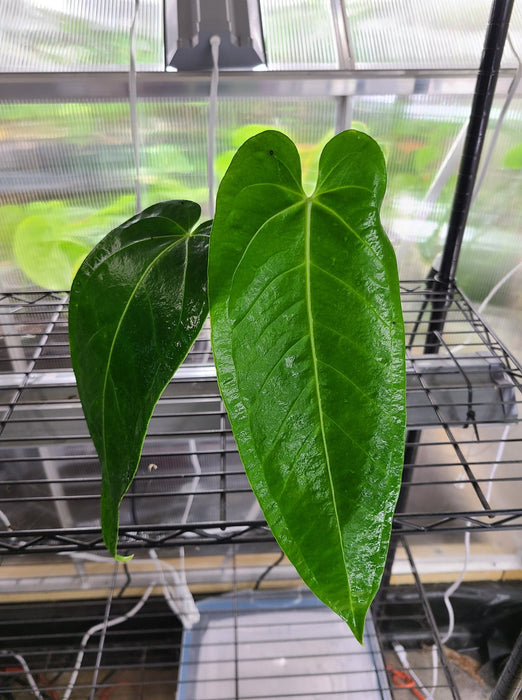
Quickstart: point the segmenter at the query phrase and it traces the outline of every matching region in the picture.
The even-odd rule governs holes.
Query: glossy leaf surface
[[[153,409],[165,387],[191,347],[206,317],[208,309],[206,285],[210,221],[191,231],[200,216],[200,206],[190,201],[177,200],[153,205],[108,234],[87,257],[75,277],[71,291],[69,329],[72,362],[87,423],[102,466],[101,518],[104,540],[111,553],[116,556],[120,503],[136,472],[147,428]]]
[[[395,254],[378,218],[387,180],[381,150],[371,138],[357,131],[342,132],[327,144],[321,156],[316,190],[309,198],[302,190],[299,156],[292,141],[278,132],[268,131],[247,141],[236,155],[219,188],[209,254],[209,292],[213,348],[220,387],[246,471],[273,534],[310,589],[349,624],[358,639],[362,639],[365,615],[380,584],[402,472],[405,423],[404,335]]]

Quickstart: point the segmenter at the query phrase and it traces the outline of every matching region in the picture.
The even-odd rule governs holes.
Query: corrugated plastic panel
[[[378,0],[344,0],[355,48],[356,67],[361,68],[478,68],[491,5],[491,0],[466,0],[460,3],[452,0]],[[510,32],[520,47],[522,39],[522,9],[515,4]],[[503,58],[503,66],[515,66],[517,61],[508,49]]]
[[[79,71],[126,70],[129,64],[129,35],[135,9],[135,0],[30,0],[0,0],[0,72]],[[162,0],[140,0],[136,29],[136,59],[138,70],[164,70],[163,53]]]

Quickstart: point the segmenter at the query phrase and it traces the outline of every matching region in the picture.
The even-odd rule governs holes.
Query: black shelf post
[[[444,249],[442,255],[440,269],[436,275],[434,289],[439,295],[442,291],[447,298],[441,301],[437,298],[433,303],[426,343],[426,354],[437,354],[440,345],[439,336],[443,329],[449,300],[451,296],[451,286],[454,282],[461,246],[470,209],[481,155],[484,143],[502,57],[507,35],[514,0],[494,0],[491,11],[478,73],[463,153],[461,160]]]

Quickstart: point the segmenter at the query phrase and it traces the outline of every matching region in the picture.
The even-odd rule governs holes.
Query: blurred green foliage
[[[128,106],[123,103],[53,103],[45,104],[3,104],[0,109],[0,142],[14,151],[6,170],[18,188],[0,207],[1,275],[9,266],[19,268],[33,284],[50,289],[67,289],[80,262],[97,241],[135,211],[134,177]],[[415,95],[390,99],[361,96],[353,100],[353,112],[357,119],[352,125],[374,137],[384,150],[388,167],[388,188],[382,211],[383,222],[391,234],[413,262],[408,269],[422,276],[442,248],[455,185],[455,174],[448,179],[433,206],[425,207],[425,197],[448,151],[461,128],[468,105],[464,97],[447,106]],[[139,103],[141,181],[142,208],[172,198],[184,198],[199,202],[205,210],[208,194],[206,176],[208,103],[204,100],[162,100]],[[491,166],[492,171],[471,214],[459,270],[459,281],[472,298],[481,299],[512,263],[518,232],[513,207],[522,175],[522,151],[516,119],[504,125]],[[268,128],[280,129],[297,143],[302,157],[304,187],[313,187],[319,154],[333,134],[331,126],[335,105],[329,100],[266,100],[252,99],[221,103],[216,138],[215,179],[220,182],[237,148],[250,137]]]

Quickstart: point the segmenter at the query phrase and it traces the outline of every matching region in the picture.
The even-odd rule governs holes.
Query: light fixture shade
[[[165,59],[167,67],[174,67],[180,70],[203,70],[212,68],[212,59],[209,40],[211,36],[218,35],[221,39],[219,59],[220,68],[250,68],[266,62],[259,0],[165,0],[164,20],[165,24]]]

